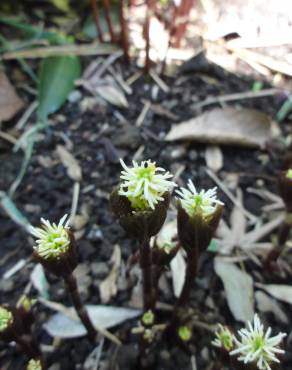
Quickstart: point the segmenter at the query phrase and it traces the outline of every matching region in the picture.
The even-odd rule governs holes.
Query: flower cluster
[[[188,188],[182,188],[176,192],[180,197],[180,201],[182,206],[191,218],[192,217],[197,214],[201,214],[203,218],[206,218],[212,214],[213,214],[216,209],[217,205],[223,205],[223,203],[216,198],[216,194],[217,188],[210,189],[206,191],[202,189],[199,193],[190,179],[188,182]]]
[[[66,222],[67,216],[68,215],[64,215],[61,219],[58,224],[52,223],[47,220],[41,219],[42,227],[31,227],[30,230],[31,234],[36,237],[36,244],[37,244],[34,248],[35,252],[41,257],[45,259],[55,258],[58,259],[62,255],[68,251],[70,244],[70,239],[68,234],[69,222],[69,218]]]
[[[121,173],[120,177],[123,182],[121,184],[119,190],[119,194],[127,197],[131,203],[132,207],[137,210],[154,209],[156,204],[160,201],[163,201],[163,195],[177,185],[168,179],[172,178],[171,174],[160,167],[156,167],[156,163],[149,160],[145,161],[142,161],[139,166],[137,162],[133,161],[133,167],[127,167],[123,160],[120,159],[121,164],[124,169]]]
[[[279,354],[283,354],[285,351],[278,347],[287,333],[280,333],[275,336],[271,336],[271,330],[270,326],[265,332],[264,326],[261,322],[257,314],[253,318],[253,323],[249,322],[247,328],[240,329],[238,332],[240,339],[237,338],[230,333],[226,333],[226,328],[222,327],[220,329],[216,334],[216,339],[211,343],[214,345],[221,348],[223,347],[229,351],[230,356],[237,355],[237,360],[246,363],[244,364],[255,363],[259,370],[271,370],[272,363],[279,363],[280,361],[276,356]]]
[[[4,307],[2,306],[0,306],[0,333],[6,331],[6,329],[8,329],[13,322],[13,316],[11,312]]]
[[[40,360],[32,359],[31,359],[28,364],[26,370],[42,370],[42,366]]]
[[[218,348],[224,349],[228,351],[230,351],[232,350],[234,346],[234,342],[235,338],[234,336],[228,328],[229,327],[227,327],[220,324],[217,326],[219,326],[218,330],[215,333],[215,339],[211,342],[213,346],[217,347]]]

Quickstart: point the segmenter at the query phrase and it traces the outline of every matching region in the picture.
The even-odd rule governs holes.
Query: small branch
[[[150,53],[150,22],[152,15],[154,12],[154,4],[155,4],[153,0],[146,0],[146,4],[147,6],[145,22],[144,27],[145,48],[145,68],[146,72],[149,72],[151,66]]]
[[[188,21],[188,16],[191,9],[193,5],[193,0],[181,0],[180,6],[179,7],[177,11],[176,19],[179,23],[176,28],[174,36],[174,47],[179,48],[181,43],[181,40],[186,30],[187,25]]]
[[[110,9],[109,0],[102,0],[103,6],[104,6],[105,14],[107,22],[110,35],[112,45],[116,43],[116,38],[114,32],[112,23],[110,13]]]
[[[127,21],[128,23],[128,18],[126,14],[126,12],[124,0],[120,0],[119,11],[120,22],[121,30],[121,41],[124,53],[124,58],[126,63],[129,63],[130,58],[129,57],[129,47],[128,30],[128,26]]]
[[[88,336],[92,343],[96,343],[97,332],[92,323],[88,315],[88,313],[85,307],[81,301],[79,292],[78,290],[76,278],[75,278],[72,273],[64,278],[65,283],[68,290],[71,296],[73,304],[79,317],[81,321],[85,327],[88,333]]]
[[[98,38],[100,42],[103,42],[103,38],[102,31],[100,25],[99,18],[99,14],[97,6],[97,4],[96,0],[91,0],[91,3],[92,11],[95,22]]]

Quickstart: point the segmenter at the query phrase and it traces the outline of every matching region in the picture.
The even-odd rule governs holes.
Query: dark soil
[[[165,80],[170,88],[170,93],[159,92],[154,104],[159,104],[177,116],[176,120],[149,112],[141,127],[136,127],[135,122],[143,107],[143,98],[152,101],[153,88],[157,85],[146,77],[142,77],[132,85],[133,94],[128,96],[129,109],[117,109],[108,104],[98,104],[84,110],[80,100],[74,103],[67,102],[61,112],[52,116],[49,130],[42,135],[36,146],[27,172],[14,197],[15,203],[33,225],[38,225],[40,217],[55,221],[70,211],[73,187],[73,183],[55,152],[56,146],[69,144],[69,149],[82,166],[82,175],[79,208],[87,207],[90,217],[83,230],[83,235],[78,241],[79,262],[89,267],[88,275],[90,279],[87,289],[82,289],[82,297],[87,303],[100,304],[99,283],[108,274],[103,265],[103,275],[96,274],[93,267],[98,262],[109,266],[114,243],[121,246],[123,262],[127,263],[137,245],[129,240],[114,219],[109,209],[108,198],[110,192],[118,182],[120,169],[119,158],[123,157],[128,164],[139,147],[144,144],[145,149],[139,160],[151,158],[174,174],[181,164],[186,167],[178,182],[184,185],[189,177],[200,187],[210,187],[215,185],[205,172],[205,146],[192,143],[165,143],[163,138],[173,124],[195,116],[190,105],[196,100],[201,100],[207,97],[251,90],[254,81],[213,68],[206,73],[189,71]],[[281,158],[275,149],[263,150],[254,150],[235,147],[222,147],[224,166],[218,175],[222,179],[232,172],[239,175],[239,187],[244,191],[244,206],[255,215],[261,215],[261,208],[266,202],[245,190],[250,187],[257,188],[261,187],[276,192],[275,176],[281,165]],[[27,265],[7,280],[2,279],[0,286],[1,302],[15,303],[29,283],[34,262],[30,259],[33,241],[22,228],[17,226],[0,208],[0,230],[1,244],[0,277],[21,259],[27,259]],[[235,328],[239,327],[228,308],[222,284],[213,269],[214,253],[207,253],[201,258],[199,275],[193,289],[190,303],[199,321],[209,324],[225,323]],[[210,344],[213,337],[211,332],[198,327],[194,329],[192,340],[185,349],[164,341],[155,345],[150,357],[151,368],[164,370],[177,369],[192,369],[190,354],[195,356],[198,370],[208,369],[215,357]],[[125,344],[118,350],[106,340],[101,355],[100,369],[114,369],[129,370],[135,368],[138,338],[131,333],[131,328],[138,324],[132,321],[112,330]],[[54,352],[46,355],[48,365],[61,370],[83,369],[85,360],[93,348],[86,338],[75,340],[67,340],[55,344]],[[6,191],[18,172],[22,158],[5,145],[0,152],[0,189]],[[279,108],[280,103],[279,96],[235,102],[227,105],[254,108],[273,116]],[[1,345],[0,350],[1,369],[23,369],[26,359],[12,347]],[[108,304],[128,307],[136,281],[128,273],[123,284],[118,285],[118,293]],[[256,281],[292,284],[291,276],[282,279],[268,275],[252,262],[247,262],[246,267]],[[62,284],[53,277],[48,275],[50,283],[50,300],[70,304]],[[53,313],[38,303],[38,326],[37,333],[39,341],[45,344],[52,344],[52,340],[41,328],[41,324]],[[166,273],[167,288],[160,291],[159,301],[173,305],[174,301],[171,286],[171,276]],[[272,314],[262,314],[263,320],[275,330],[290,331]],[[292,365],[291,335],[286,345],[287,351],[283,363],[283,369],[290,369]],[[219,196],[226,204],[224,217],[227,221],[232,204],[219,189]],[[291,320],[291,307],[281,303],[283,309]],[[161,322],[169,316],[167,312],[159,311],[158,316]],[[136,72],[132,69],[125,72],[124,79]],[[82,101],[90,96],[81,88]],[[288,121],[284,130],[292,132]],[[32,287],[31,296],[37,296],[37,292]],[[7,127],[13,127],[12,121]]]

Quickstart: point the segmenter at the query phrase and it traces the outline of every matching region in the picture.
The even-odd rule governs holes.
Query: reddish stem
[[[186,30],[187,25],[188,21],[187,17],[193,5],[194,0],[181,0],[180,7],[176,10],[176,14],[175,19],[179,21],[179,23],[176,28],[174,36],[174,47],[179,48],[181,43],[181,40]]]
[[[107,22],[110,35],[111,41],[111,43],[115,44],[116,42],[116,38],[114,32],[111,18],[110,13],[110,7],[109,0],[102,0],[103,6],[104,6],[105,14]]]
[[[149,72],[151,64],[150,55],[150,22],[152,15],[154,12],[154,8],[155,2],[152,0],[146,0],[147,9],[144,27],[144,31],[145,45],[146,43],[145,50],[145,55],[146,53],[145,60],[145,68],[146,72]]]
[[[81,321],[85,327],[87,331],[89,339],[90,339],[93,344],[96,342],[97,332],[92,323],[87,311],[85,307],[81,301],[80,295],[79,293],[76,279],[73,274],[71,274],[66,276],[65,275],[64,279],[67,289],[71,296],[73,304],[78,315]]]
[[[129,45],[128,32],[128,28],[126,16],[125,11],[125,2],[124,0],[120,0],[119,11],[120,20],[121,30],[121,40],[124,53],[124,58],[127,64],[128,63],[129,63],[130,58],[129,57]]]
[[[92,11],[95,22],[98,38],[100,42],[103,42],[102,30],[101,29],[99,21],[99,12],[97,7],[97,3],[96,0],[91,0],[91,3]]]

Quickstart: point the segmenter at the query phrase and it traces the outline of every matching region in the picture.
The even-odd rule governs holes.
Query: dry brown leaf
[[[0,122],[2,121],[6,121],[12,118],[23,106],[24,105],[22,100],[18,97],[14,88],[4,73],[5,72],[0,72]]]
[[[100,292],[101,300],[102,303],[108,303],[112,297],[114,297],[117,293],[117,284],[118,272],[120,267],[121,261],[121,253],[120,246],[115,244],[114,248],[113,255],[112,253],[111,261],[113,265],[111,270],[109,274],[100,284],[99,288]]]
[[[179,124],[173,125],[170,131],[166,136],[165,141],[187,140],[205,143],[231,145],[235,145],[247,147],[263,147],[267,141],[271,140],[271,119],[264,113],[256,110],[248,109],[244,109],[238,110],[234,108],[218,108],[206,112],[199,116],[183,122]]]
[[[228,305],[233,315],[236,320],[245,322],[252,319],[254,315],[254,299],[253,282],[251,276],[245,272],[241,270],[234,264],[227,262],[224,258],[220,257],[215,257],[215,270],[218,276],[219,276],[223,283]]]
[[[239,245],[239,244],[241,240],[244,236],[246,232],[247,222],[246,218],[240,207],[234,206],[230,216],[231,230],[231,235],[230,235],[234,245]],[[243,196],[242,192],[240,188],[238,188],[237,191],[237,199],[240,204],[243,205],[242,200],[243,200]]]
[[[82,171],[77,161],[73,156],[64,146],[58,144],[57,148],[57,152],[63,165],[66,167],[68,176],[75,181],[81,181],[82,177]]]
[[[103,86],[99,86],[95,87],[95,92],[101,96],[104,99],[111,104],[115,105],[122,108],[127,108],[128,106],[128,102],[124,94],[117,86],[113,85],[101,85]]]
[[[282,309],[277,301],[265,293],[259,290],[255,292],[255,297],[257,304],[258,309],[262,312],[266,313],[267,312],[273,312],[276,318],[280,320],[282,323],[287,324],[289,323],[289,320],[286,314]]]
[[[212,170],[212,171],[217,172],[223,167],[223,155],[221,150],[219,146],[215,146],[211,145],[209,146],[207,146],[205,152],[205,158],[207,166]]]

